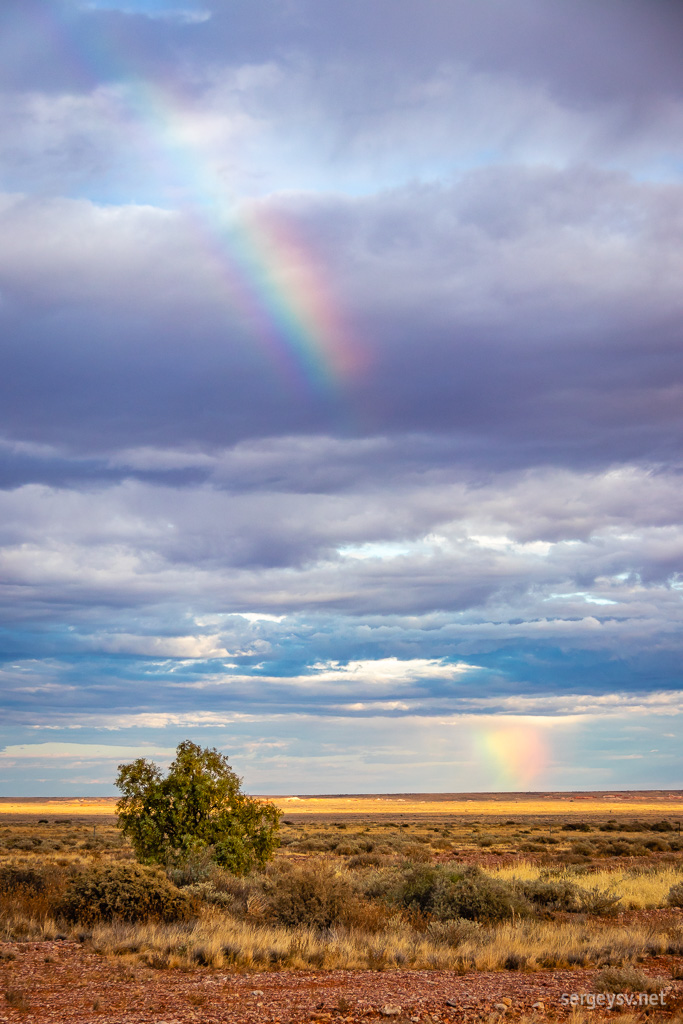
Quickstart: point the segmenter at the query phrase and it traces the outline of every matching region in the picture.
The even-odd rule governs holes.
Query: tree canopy
[[[123,795],[117,804],[118,826],[131,842],[139,860],[145,863],[182,863],[205,850],[220,865],[236,873],[244,873],[267,862],[279,844],[278,830],[281,813],[274,805],[248,797],[241,790],[241,780],[232,769],[226,757],[215,749],[202,748],[188,740],[177,746],[176,755],[165,778],[157,765],[143,758],[119,766],[116,785]]]

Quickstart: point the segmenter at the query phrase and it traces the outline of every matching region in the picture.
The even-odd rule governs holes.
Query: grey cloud
[[[295,222],[323,262],[356,335],[366,368],[343,386],[337,397],[313,388],[297,393],[284,386],[266,352],[219,286],[221,269],[178,215],[140,208],[109,212],[85,203],[6,202],[4,215],[9,239],[0,250],[4,310],[0,310],[8,340],[3,419],[6,437],[86,443],[92,452],[108,445],[213,445],[277,433],[450,433],[450,458],[482,468],[556,462],[580,465],[610,461],[670,459],[680,428],[681,371],[677,322],[680,258],[675,227],[683,218],[680,188],[636,184],[624,177],[584,170],[479,172],[450,187],[423,186],[363,200],[284,198],[266,203]],[[98,237],[97,256],[91,257],[92,238]]]
[[[418,473],[400,479],[400,463],[394,476],[334,492],[270,490],[268,476],[242,493],[208,486],[178,489],[136,481],[82,492],[28,486],[0,495],[6,616],[13,617],[16,594],[22,592],[22,616],[29,606],[67,608],[87,622],[93,607],[142,609],[161,604],[192,609],[197,616],[243,611],[290,615],[298,611],[333,610],[351,615],[425,615],[441,609],[506,621],[521,616],[524,621],[567,619],[596,619],[653,621],[658,612],[678,629],[677,596],[669,588],[680,579],[683,537],[679,526],[681,495],[678,476],[633,469],[590,474],[544,471],[467,484],[456,469],[430,480]],[[283,472],[287,447],[279,440],[273,447]],[[334,445],[317,448],[329,463]],[[230,453],[218,461],[223,473],[230,464]],[[343,464],[350,455],[335,441]],[[295,459],[300,455],[301,441],[292,442]],[[599,633],[610,645],[610,627]]]
[[[411,757],[469,773],[477,760],[462,738],[474,719],[518,718],[582,732],[576,749],[568,742],[542,782],[564,777],[578,757],[608,783],[619,776],[632,723],[679,712],[683,572],[680,320],[683,86],[679,9],[643,0],[453,0],[349,0],[323,8],[312,0],[210,2],[206,23],[84,7],[81,2],[10,2],[0,10],[0,321],[4,360],[0,389],[0,670],[5,728],[13,748],[30,738],[97,743],[108,728],[126,748],[149,730],[164,729],[164,750],[191,731],[237,745],[260,779],[282,778],[283,765],[321,764],[324,743],[336,758],[325,779],[347,778],[349,762],[366,764],[374,785],[405,760],[404,717],[414,740]],[[321,325],[336,318],[344,325],[334,338]],[[342,337],[337,363],[323,354]]]

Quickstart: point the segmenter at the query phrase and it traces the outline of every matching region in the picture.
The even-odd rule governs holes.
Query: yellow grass
[[[626,796],[617,799],[598,797],[583,798],[559,797],[526,799],[514,797],[450,800],[432,800],[415,797],[305,797],[265,797],[286,813],[301,815],[320,815],[329,816],[422,815],[426,817],[463,816],[482,818],[489,816],[526,817],[552,815],[562,815],[583,817],[628,815],[634,817],[657,814],[669,817],[683,817],[683,798],[653,799]],[[101,816],[115,814],[116,798],[83,798],[79,799],[56,799],[37,802],[17,800],[0,803],[0,814],[25,815],[56,815]]]
[[[104,954],[130,956],[156,967],[184,967],[199,964],[269,970],[281,968],[374,969],[385,967],[409,967],[415,969],[503,970],[514,955],[522,969],[552,968],[594,964],[608,957],[612,964],[628,961],[647,949],[652,953],[664,953],[672,939],[671,933],[640,924],[600,923],[589,929],[583,924],[525,920],[480,928],[476,934],[453,946],[427,933],[416,933],[398,919],[376,935],[337,926],[321,932],[308,927],[288,928],[239,920],[225,914],[209,913],[195,924],[113,924],[96,926],[91,940],[95,949]]]
[[[28,816],[34,815],[43,817],[47,815],[72,816],[95,816],[114,815],[117,798],[83,798],[81,799],[48,799],[40,802],[16,800],[17,801],[0,802],[0,814]]]
[[[346,798],[342,797],[275,797],[269,799],[285,812],[296,814],[342,815],[423,815],[438,818],[448,815],[477,817],[496,816],[524,817],[550,815],[570,815],[582,817],[594,815],[609,816],[622,815],[639,816],[659,813],[664,816],[683,816],[683,799],[648,800],[626,799],[615,801],[600,798],[575,800],[571,798],[531,799],[502,798],[463,800],[423,800],[412,797],[401,798],[391,797]]]
[[[565,879],[584,889],[598,888],[602,890],[610,889],[622,897],[621,907],[636,909],[658,907],[666,905],[666,898],[670,888],[683,880],[683,867],[668,865],[659,866],[655,869],[637,870],[600,870],[587,873],[579,873],[568,868],[549,871],[529,863],[518,863],[505,867],[488,869],[487,873],[497,878],[507,881],[514,879],[531,880],[538,878],[542,875],[554,879]]]

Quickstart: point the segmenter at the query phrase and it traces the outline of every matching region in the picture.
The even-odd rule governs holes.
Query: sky
[[[670,0],[139,0],[4,0],[0,16],[0,795],[113,795],[117,765],[143,755],[165,766],[184,738],[223,751],[252,794],[680,788],[683,626],[683,7]]]

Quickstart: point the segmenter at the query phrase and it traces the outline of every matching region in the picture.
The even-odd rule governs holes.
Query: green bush
[[[157,765],[140,758],[133,762],[120,765],[116,783],[123,795],[117,804],[118,826],[130,841],[139,860],[146,863],[182,864],[203,851],[208,851],[212,860],[236,874],[244,874],[270,860],[279,843],[278,830],[281,813],[273,804],[248,797],[241,791],[241,781],[231,768],[226,757],[214,749],[203,749],[188,740],[177,746],[176,755],[165,778]]]
[[[57,910],[68,921],[89,924],[102,920],[118,920],[133,922],[153,920],[166,922],[187,920],[196,915],[196,904],[194,900],[175,886],[163,875],[157,871],[133,865],[120,864],[101,867],[82,873],[71,880],[59,902]]]

